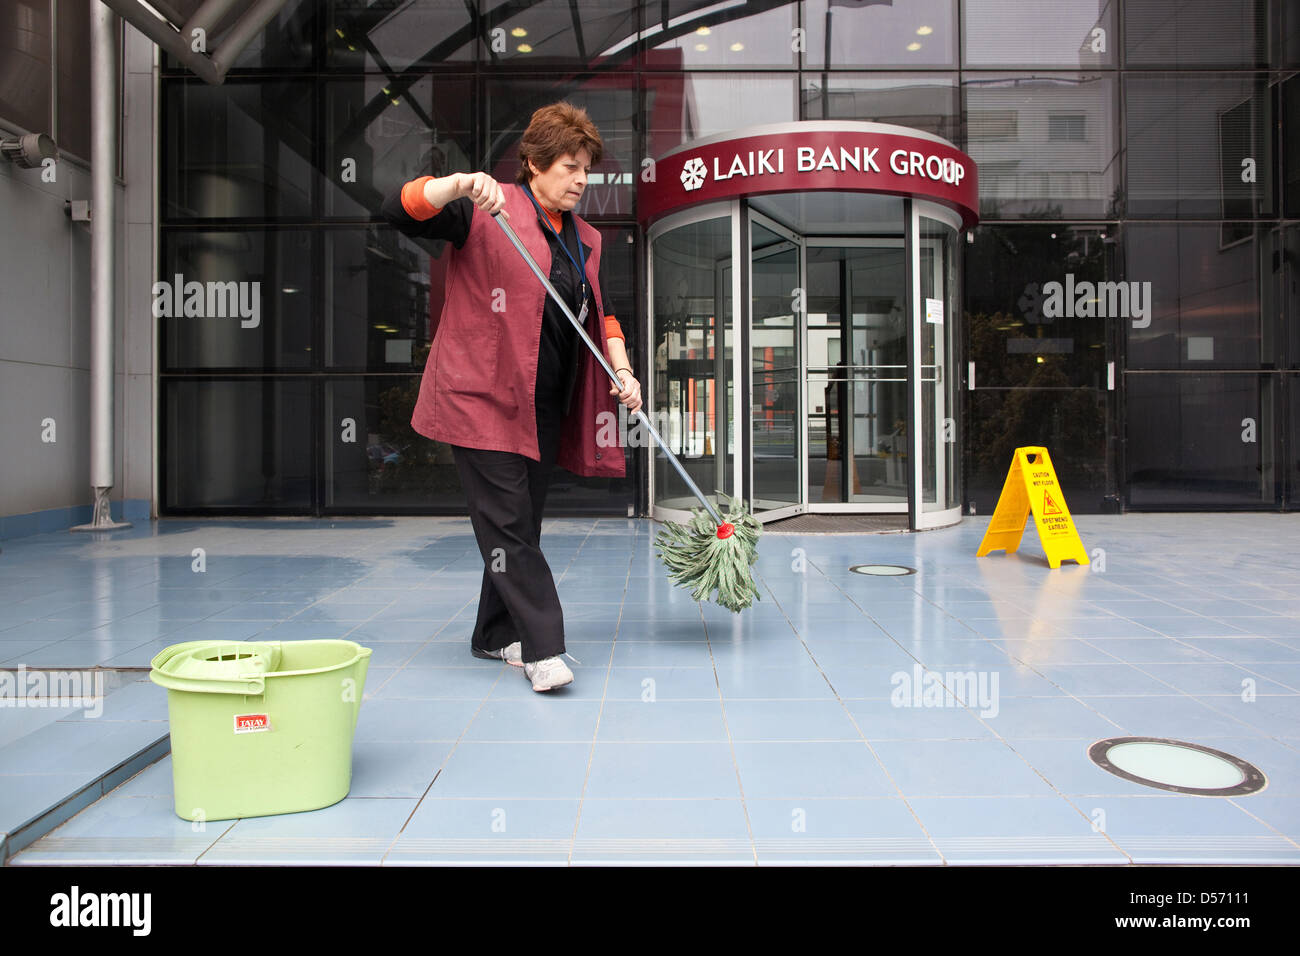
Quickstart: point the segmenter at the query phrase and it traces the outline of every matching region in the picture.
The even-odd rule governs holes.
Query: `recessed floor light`
[[[849,570],[860,574],[878,576],[899,576],[915,574],[917,569],[896,565],[859,565],[850,567]]]
[[[1267,783],[1265,775],[1258,768],[1236,756],[1197,744],[1164,738],[1142,737],[1119,737],[1105,739],[1092,744],[1088,751],[1089,758],[1101,768],[1121,778],[1155,788],[1184,794],[1227,797],[1251,794],[1263,789]]]

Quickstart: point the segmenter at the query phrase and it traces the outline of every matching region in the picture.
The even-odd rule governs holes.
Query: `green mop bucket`
[[[285,642],[208,641],[185,642],[166,648],[152,659],[151,681],[167,689],[173,770],[174,810],[180,818],[194,822],[317,810],[338,802],[349,793],[352,767],[352,743],[372,650],[347,640],[312,640]]]

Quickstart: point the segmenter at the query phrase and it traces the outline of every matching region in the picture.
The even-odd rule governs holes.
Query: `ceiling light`
[[[703,25],[696,29],[696,33],[699,35],[704,36],[710,35],[711,31],[707,25]]]
[[[694,47],[696,51],[701,52],[706,52],[708,49],[708,45],[703,43],[697,43]]]
[[[517,47],[518,52],[523,53],[531,53],[533,49],[530,44],[524,43]]]
[[[923,36],[927,36],[933,33],[933,29],[931,27],[923,25],[916,30],[917,35]]]
[[[739,52],[744,49],[744,45],[740,42],[735,42],[730,47],[731,52]]]
[[[921,49],[921,43],[913,41],[905,48],[909,51],[916,51]]]
[[[526,29],[521,27],[516,27],[512,29],[511,34],[512,36],[521,38],[527,35]]]

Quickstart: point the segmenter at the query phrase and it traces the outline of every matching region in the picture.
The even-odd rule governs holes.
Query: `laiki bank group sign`
[[[964,228],[976,224],[978,217],[978,173],[973,160],[946,140],[918,130],[884,124],[825,121],[810,121],[748,128],[688,143],[647,164],[638,184],[638,215],[645,224],[678,209],[705,202],[762,194],[827,190],[876,193],[927,199],[949,206],[961,215]]]

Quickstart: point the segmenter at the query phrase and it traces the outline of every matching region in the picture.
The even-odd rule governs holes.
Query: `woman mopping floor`
[[[598,285],[601,234],[571,212],[584,192],[590,166],[600,161],[604,144],[584,110],[560,102],[537,110],[521,140],[518,184],[503,186],[484,173],[417,178],[387,198],[382,214],[408,236],[450,240],[457,250],[450,256],[444,305],[411,423],[416,432],[451,445],[485,568],[471,650],[475,656],[522,665],[536,692],[570,684],[574,676],[564,662],[563,616],[552,575],[539,544],[549,474],[555,462],[580,476],[624,476],[623,449],[601,449],[595,436],[600,413],[614,411],[614,395],[646,427],[707,511],[686,527],[669,524],[656,543],[673,579],[699,599],[717,592],[719,603],[737,612],[757,598],[751,571],[759,524],[734,502],[724,522],[641,411],[640,385],[632,373],[617,318],[606,314]],[[549,276],[537,262],[549,263]]]
[[[420,434],[450,444],[485,567],[470,651],[476,656],[521,665],[537,692],[569,684],[574,676],[561,657],[565,652],[563,616],[553,576],[539,543],[549,476],[555,463],[582,477],[622,477],[625,473],[623,448],[602,448],[597,442],[598,415],[617,412],[614,396],[633,413],[642,405],[640,384],[632,373],[618,319],[608,314],[598,281],[601,251],[601,234],[572,212],[585,190],[589,168],[601,159],[604,144],[584,110],[560,102],[537,110],[521,140],[517,183],[503,185],[484,173],[417,177],[386,198],[382,215],[407,236],[449,240],[455,247],[448,264],[445,304],[424,372],[411,426]],[[549,266],[549,280],[611,360],[621,387],[615,389],[580,344],[576,329],[529,271],[491,215],[503,209],[532,258]]]

